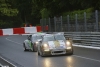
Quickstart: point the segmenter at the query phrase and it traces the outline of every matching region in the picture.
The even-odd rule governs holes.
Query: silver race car
[[[46,33],[41,33],[43,34],[36,34],[28,35],[27,39],[25,40],[23,44],[24,50],[25,51],[30,50],[36,52],[37,52],[37,48],[38,40],[39,42],[42,38],[42,36]]]
[[[73,54],[73,51],[72,40],[68,38],[66,41],[66,37],[65,39],[64,34],[60,33],[56,34],[54,34],[55,39],[58,41],[59,41],[60,44],[64,43],[64,44],[66,48],[65,47],[66,53],[67,54]]]
[[[39,42],[38,47],[38,55],[44,56],[49,55],[55,55],[66,54],[70,53],[68,54],[73,54],[73,52],[72,43],[68,40],[66,40],[64,36],[60,34],[47,34],[45,35],[44,35],[42,40]]]

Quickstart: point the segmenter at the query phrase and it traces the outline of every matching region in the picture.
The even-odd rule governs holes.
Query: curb
[[[7,60],[0,56],[0,61],[1,59],[0,66],[1,67],[18,67]]]

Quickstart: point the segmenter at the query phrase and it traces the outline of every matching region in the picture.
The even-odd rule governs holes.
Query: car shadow
[[[54,55],[42,56],[45,57],[62,57],[69,56],[73,56],[68,54],[66,55]],[[73,55],[74,55],[74,54],[73,53]]]

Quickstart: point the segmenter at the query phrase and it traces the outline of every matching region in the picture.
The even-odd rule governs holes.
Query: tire
[[[39,50],[38,52],[39,57],[40,55]]]
[[[40,54],[41,57],[44,57],[45,56],[42,51]]]
[[[72,46],[72,50],[69,54],[69,55],[73,55],[73,48]]]
[[[68,55],[73,55],[73,48],[72,46],[72,52]]]
[[[70,53],[66,53],[66,55],[73,55],[73,49]]]
[[[37,47],[38,56],[40,56],[40,54],[38,46]]]
[[[34,46],[31,42],[32,46],[32,47],[31,51],[34,52]]]
[[[43,54],[42,49],[41,48],[40,55],[41,57],[45,57],[47,55]]]
[[[35,44],[33,46],[33,51],[36,52],[37,52],[37,48]]]
[[[32,47],[31,51],[34,52],[34,45],[33,48]]]
[[[70,54],[69,52],[69,55],[73,55],[73,50]]]
[[[23,43],[24,51],[27,51],[25,44],[26,43]]]

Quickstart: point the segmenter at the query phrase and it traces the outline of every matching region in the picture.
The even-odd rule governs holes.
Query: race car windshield
[[[34,40],[42,39],[42,36],[35,36],[31,38]]]
[[[55,39],[58,40],[65,40],[65,37],[62,35],[55,35]]]
[[[44,42],[49,41],[54,41],[55,40],[54,36],[47,36],[49,37],[44,37],[43,41],[46,41]]]

